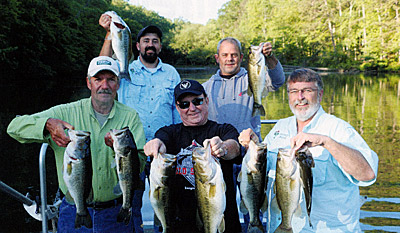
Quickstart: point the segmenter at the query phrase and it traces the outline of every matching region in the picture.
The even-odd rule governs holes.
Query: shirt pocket
[[[128,88],[125,89],[123,93],[123,97],[127,103],[128,106],[133,106],[129,104],[131,104],[135,105],[141,102],[142,102],[143,99],[145,95],[144,91],[145,85],[145,83],[138,79],[134,79],[128,84]]]
[[[160,103],[169,105],[173,105],[174,103],[174,91],[175,85],[171,79],[164,79],[160,84],[157,93],[157,102]]]
[[[326,150],[322,150],[322,152],[318,157],[314,157],[315,166],[312,170],[313,176],[313,186],[320,186],[326,183],[327,182],[326,178],[329,161],[330,153]],[[313,152],[312,148],[310,148],[311,153],[315,155],[316,151]]]

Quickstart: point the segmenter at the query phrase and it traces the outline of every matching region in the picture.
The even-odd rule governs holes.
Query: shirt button
[[[152,111],[150,111],[150,114],[152,114]]]
[[[153,100],[153,98],[150,99]]]
[[[151,87],[154,88],[154,86]]]
[[[99,167],[98,169],[100,172],[101,168],[101,167]]]
[[[148,128],[150,128],[150,125],[148,125]]]

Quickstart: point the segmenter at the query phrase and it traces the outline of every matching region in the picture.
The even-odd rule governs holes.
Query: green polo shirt
[[[138,115],[134,109],[115,101],[112,109],[105,123],[101,126],[95,116],[90,97],[75,102],[59,105],[38,113],[30,115],[19,116],[13,119],[9,125],[7,131],[10,136],[22,143],[47,143],[54,151],[55,156],[59,186],[63,193],[67,194],[67,188],[64,182],[62,174],[63,159],[65,148],[57,146],[48,133],[45,133],[45,127],[46,121],[50,118],[56,118],[67,122],[74,126],[76,130],[82,130],[91,132],[91,151],[93,171],[92,185],[94,202],[100,202],[108,201],[119,197],[112,192],[114,188],[118,183],[118,179],[114,159],[114,151],[104,143],[104,136],[112,129],[119,129],[128,126],[134,137],[139,152],[139,156],[141,164],[141,171],[143,171],[145,165],[146,157],[143,152],[143,147],[145,143],[145,137],[143,127]]]

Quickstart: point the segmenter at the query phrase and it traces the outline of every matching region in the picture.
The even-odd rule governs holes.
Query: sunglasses
[[[204,98],[194,98],[191,102],[194,104],[192,105],[198,106],[203,104]],[[189,108],[190,104],[190,102],[188,101],[183,101],[178,103],[179,108],[184,109],[185,109]]]

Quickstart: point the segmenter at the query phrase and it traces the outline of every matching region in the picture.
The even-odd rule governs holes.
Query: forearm
[[[45,141],[45,137],[44,132],[46,123],[49,117],[42,117],[30,115],[26,115],[22,116],[19,116],[13,119],[9,125],[8,124],[7,132],[11,137],[22,143],[31,143],[36,142],[40,143]]]
[[[105,56],[112,57],[112,51],[113,53],[112,46],[111,33],[109,32],[108,31],[105,37],[103,45],[101,50],[99,56]]]
[[[284,84],[285,80],[285,76],[282,65],[281,64],[278,60],[276,60],[277,64],[273,67],[275,68],[269,68],[268,71],[269,76],[270,76],[273,88],[276,90]]]
[[[323,147],[327,149],[338,162],[347,173],[351,175],[356,179],[360,181],[368,181],[374,179],[375,175],[373,170],[367,161],[364,157],[359,151],[346,146],[328,137],[324,141]]]

